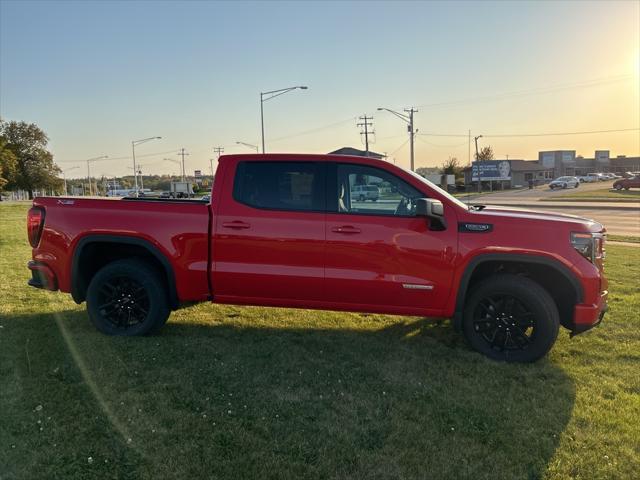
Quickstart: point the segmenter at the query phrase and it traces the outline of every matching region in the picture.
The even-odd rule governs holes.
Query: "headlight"
[[[575,232],[571,234],[571,242],[573,247],[584,257],[592,263],[594,259],[594,251],[593,236],[588,233],[575,233]]]
[[[605,236],[600,233],[585,233],[573,232],[571,235],[571,243],[578,253],[594,264],[596,259],[603,259],[605,256],[605,251],[604,246]]]

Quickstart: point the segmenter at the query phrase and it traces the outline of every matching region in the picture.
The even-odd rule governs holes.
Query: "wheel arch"
[[[176,309],[179,305],[174,270],[167,256],[157,247],[147,240],[129,236],[96,234],[85,236],[79,240],[73,252],[71,268],[71,294],[74,301],[78,304],[86,300],[87,291],[90,281],[98,270],[111,261],[127,258],[141,258],[148,261],[158,270],[167,287],[169,298],[169,304],[172,309]],[[97,260],[98,253],[103,255]]]
[[[536,281],[552,295],[561,315],[561,324],[569,329],[571,325],[574,305],[583,301],[584,295],[583,288],[578,279],[570,269],[557,260],[537,255],[488,253],[479,255],[470,260],[466,266],[461,277],[455,303],[453,322],[455,328],[461,331],[465,300],[469,291],[477,281],[502,271],[509,272],[516,271],[522,274],[526,274]],[[548,288],[556,282],[556,290]]]

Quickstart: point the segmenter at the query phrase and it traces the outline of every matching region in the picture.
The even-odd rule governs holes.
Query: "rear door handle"
[[[250,224],[240,221],[233,221],[231,222],[225,222],[221,225],[225,228],[238,229],[246,229],[250,228]]]
[[[341,226],[337,227],[333,227],[331,232],[346,234],[354,234],[361,233],[361,229],[351,226]]]

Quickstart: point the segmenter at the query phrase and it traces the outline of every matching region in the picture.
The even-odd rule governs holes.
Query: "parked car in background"
[[[362,202],[369,200],[376,202],[379,198],[380,191],[378,187],[374,185],[354,185],[351,189],[351,196],[356,199]]]
[[[604,180],[599,173],[588,173],[585,177],[585,182],[590,183],[592,183]]]
[[[553,190],[553,189],[562,188],[564,189],[569,188],[578,188],[580,183],[579,179],[577,177],[569,176],[565,176],[557,178],[549,183],[549,188]]]
[[[640,175],[629,178],[625,178],[617,180],[613,183],[613,188],[617,190],[621,190],[623,189],[628,190],[631,188],[640,188]]]

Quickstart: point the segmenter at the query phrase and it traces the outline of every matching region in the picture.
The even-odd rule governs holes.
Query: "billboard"
[[[487,161],[477,161],[472,164],[472,181],[488,181],[511,180],[511,165],[510,161],[504,160],[489,160]]]

